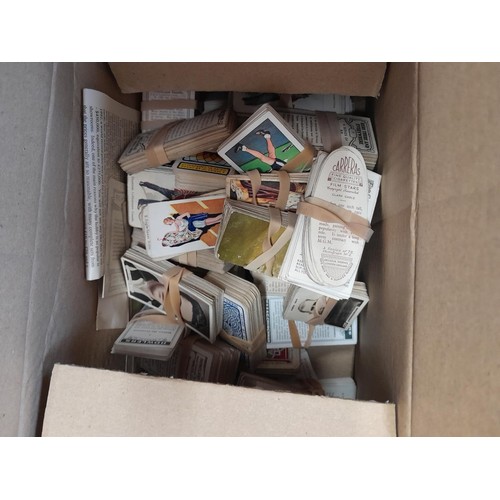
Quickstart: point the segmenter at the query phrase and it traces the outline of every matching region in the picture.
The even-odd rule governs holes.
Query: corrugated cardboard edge
[[[53,371],[42,436],[191,436],[239,437],[306,436],[324,437],[343,436],[395,436],[395,410],[392,404],[366,402],[284,393],[232,386],[155,377],[67,365],[56,365]]]
[[[365,249],[361,266],[361,280],[367,283],[370,303],[361,319],[360,327],[364,333],[359,340],[356,353],[355,378],[358,384],[358,399],[372,398],[378,401],[396,402],[398,436],[411,436],[414,319],[415,309],[415,262],[418,172],[418,65],[414,63],[400,63],[389,66],[380,98],[376,105],[375,122],[380,154],[378,168],[382,176],[381,191],[372,224],[376,232]]]
[[[210,91],[273,92],[280,93],[334,93],[355,96],[378,96],[384,79],[386,63],[382,62],[260,62],[202,62],[194,63],[172,62],[110,62],[110,67],[122,92],[127,93],[150,91],[181,90]]]

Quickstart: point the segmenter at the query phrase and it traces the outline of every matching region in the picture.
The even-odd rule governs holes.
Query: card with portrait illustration
[[[212,196],[203,196],[181,200],[167,201],[149,205],[143,210],[142,221],[145,238],[146,251],[153,260],[162,260],[189,252],[209,249],[214,247],[216,243],[222,218],[225,196],[221,194]]]
[[[222,312],[217,310],[222,307],[223,294],[220,289],[192,273],[187,273],[182,276],[178,286],[179,294],[179,308],[183,321],[187,327],[212,343],[221,329],[221,318]],[[170,269],[178,267],[166,261],[160,266],[155,266],[153,261],[149,264],[145,261],[148,257],[144,255],[132,255],[134,250],[128,250],[121,260],[124,274],[127,285],[127,293],[130,298],[156,310],[163,314],[167,314],[164,304],[165,300],[169,300],[166,295],[168,290],[168,279],[164,273]]]

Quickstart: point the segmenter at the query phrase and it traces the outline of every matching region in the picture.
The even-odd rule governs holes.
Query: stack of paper
[[[345,115],[327,112],[312,112],[280,109],[279,113],[295,132],[317,149],[330,152],[341,146],[349,146],[358,150],[364,158],[367,168],[373,170],[378,160],[378,150],[373,129],[370,118],[359,116]]]
[[[141,110],[142,114],[141,131],[144,132],[151,130],[155,130],[170,122],[194,117],[197,104],[194,91],[170,91],[168,92],[143,92],[142,97]]]
[[[141,171],[147,168],[156,167],[183,157],[193,155],[203,151],[214,151],[234,130],[236,126],[236,117],[233,111],[229,109],[222,109],[199,115],[194,118],[168,123],[158,130],[141,133],[133,139],[125,149],[118,161],[122,169],[129,174]]]
[[[205,382],[224,384],[235,384],[240,357],[240,353],[237,349],[223,341],[218,339],[212,344],[196,336],[190,336],[183,340],[180,346],[180,351],[178,361],[176,368],[176,378]]]
[[[129,371],[153,376],[170,377],[203,382],[226,384],[235,384],[236,380],[240,357],[240,351],[218,338],[213,344],[195,335],[189,335],[180,339],[174,352],[168,361],[164,361],[142,357],[128,357]]]

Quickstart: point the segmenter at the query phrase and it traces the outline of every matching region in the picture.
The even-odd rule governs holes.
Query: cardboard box
[[[1,185],[3,270],[2,289],[3,358],[0,373],[4,382],[0,398],[2,435],[30,435],[42,433],[48,435],[500,435],[500,319],[495,310],[500,297],[499,239],[495,231],[498,224],[500,175],[495,139],[499,134],[500,64],[397,63],[393,64],[304,63],[294,75],[285,63],[276,68],[223,63],[219,71],[200,63],[110,64],[124,93],[120,94],[107,64],[1,64],[0,111],[3,132],[0,142],[4,166]],[[223,89],[295,92],[330,92],[377,96],[375,123],[380,155],[379,170],[383,175],[379,202],[373,223],[375,234],[366,249],[361,268],[371,299],[362,318],[360,340],[356,350],[355,374],[360,402],[271,393],[249,389],[144,377],[119,372],[108,350],[118,332],[95,332],[96,285],[84,280],[81,145],[81,90],[84,86],[101,90],[129,105],[137,99],[126,92],[172,88],[203,90]],[[323,378],[336,369],[329,362],[331,353],[324,350],[318,357]]]

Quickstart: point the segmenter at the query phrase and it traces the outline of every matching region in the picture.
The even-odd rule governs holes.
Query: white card
[[[364,240],[354,234],[341,223],[332,223],[320,221],[308,216],[304,222],[304,235],[306,243],[303,247],[306,272],[314,281],[327,286],[340,286],[348,283],[356,274],[364,247]],[[366,219],[368,215],[368,182],[366,165],[360,153],[352,147],[341,147],[327,156],[315,173],[314,181],[311,187],[310,196],[332,203]]]

